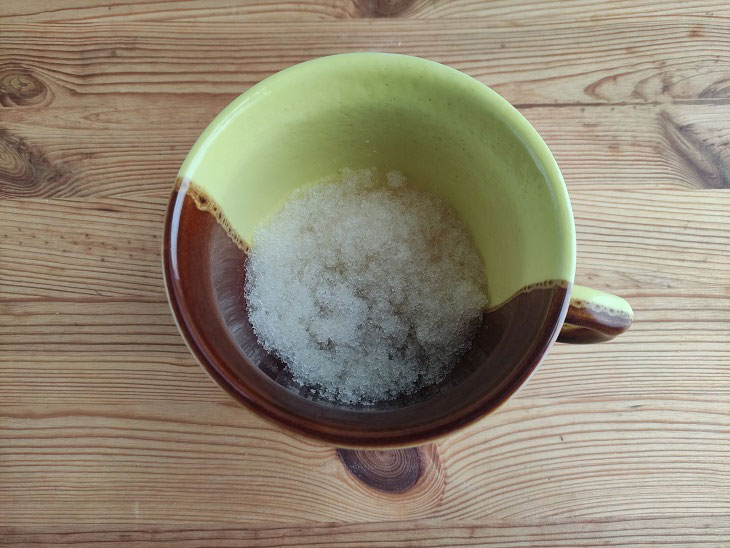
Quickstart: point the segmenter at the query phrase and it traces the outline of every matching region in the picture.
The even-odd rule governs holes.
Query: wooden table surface
[[[215,1],[5,0],[0,9],[0,545],[152,543],[163,546],[312,546],[651,545],[730,546],[730,5],[725,1],[491,1]],[[617,341],[595,346],[558,345],[525,387],[494,415],[432,447],[432,463],[414,488],[396,495],[368,488],[348,473],[331,447],[295,439],[237,405],[205,375],[183,344],[166,302],[160,267],[160,238],[165,207],[178,167],[197,136],[224,105],[257,81],[289,65],[321,55],[360,50],[401,52],[434,59],[473,75],[515,104],[542,134],[562,167],[575,211],[579,255],[577,281],[626,296],[636,311],[635,326]]]

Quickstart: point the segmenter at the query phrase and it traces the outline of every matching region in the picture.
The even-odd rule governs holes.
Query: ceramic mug
[[[443,436],[480,418],[499,406],[530,376],[555,340],[578,343],[605,341],[627,329],[633,316],[629,304],[619,297],[573,284],[576,264],[575,226],[566,186],[554,158],[537,132],[515,108],[488,87],[456,70],[421,58],[378,53],[358,53],[324,57],[293,66],[258,83],[227,106],[204,131],[183,162],[169,206],[163,245],[164,274],[171,308],[189,348],[213,379],[245,406],[291,431],[339,446],[365,448],[415,445]],[[440,196],[456,210],[471,232],[486,266],[489,307],[471,349],[443,382],[412,395],[369,407],[350,406],[314,399],[293,382],[286,367],[259,345],[248,321],[243,293],[246,253],[255,227],[282,206],[295,189],[321,180],[343,169],[371,168],[402,171],[411,182]]]

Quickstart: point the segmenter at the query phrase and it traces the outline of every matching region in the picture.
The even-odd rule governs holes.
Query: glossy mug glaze
[[[293,66],[260,82],[229,104],[205,130],[183,162],[168,210],[163,247],[164,273],[169,300],[180,329],[189,347],[214,380],[248,408],[292,431],[339,446],[367,448],[415,445],[442,436],[486,415],[507,399],[531,374],[555,340],[580,343],[607,340],[630,327],[632,308],[622,298],[574,284],[576,254],[574,222],[566,186],[548,147],[527,120],[503,98],[479,82],[451,68],[419,58],[379,53],[358,53],[326,57]],[[343,168],[370,168],[401,171],[414,183],[446,199],[466,223],[484,260],[487,275],[489,307],[470,351],[444,381],[410,396],[369,407],[346,406],[312,398],[293,382],[284,364],[260,347],[248,321],[243,293],[246,253],[255,227],[280,208],[295,189],[333,175]]]

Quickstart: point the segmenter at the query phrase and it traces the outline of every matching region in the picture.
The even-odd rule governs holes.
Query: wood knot
[[[13,106],[27,106],[34,105],[45,102],[50,93],[48,87],[38,78],[34,75],[29,70],[22,67],[0,67],[0,105],[8,107]]]
[[[369,487],[388,493],[402,493],[412,488],[418,482],[424,471],[424,459],[420,447],[394,450],[357,450],[337,449],[338,455],[352,475]]]
[[[13,134],[8,130],[0,128],[0,197],[7,198],[49,197],[69,193],[69,189],[62,185],[66,178],[63,172],[51,164],[40,151],[31,146],[23,139]]]
[[[680,125],[665,110],[659,114],[660,125],[667,142],[670,147],[689,169],[690,174],[697,187],[702,188],[726,189],[730,187],[730,157],[722,147],[713,147],[708,140],[702,138],[704,132],[700,127],[690,124]]]
[[[730,78],[721,78],[708,85],[698,96],[703,99],[725,99],[730,98]]]
[[[377,18],[398,17],[408,10],[414,4],[413,0],[355,0],[354,4],[357,10],[358,15],[363,18]]]

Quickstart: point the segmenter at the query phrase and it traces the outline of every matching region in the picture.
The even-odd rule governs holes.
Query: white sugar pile
[[[295,380],[329,398],[346,403],[368,404],[406,394],[442,380],[470,345],[486,305],[484,268],[480,257],[466,229],[451,208],[436,197],[411,188],[402,174],[390,171],[381,183],[372,169],[357,172],[343,171],[340,179],[295,193],[280,213],[256,231],[248,261],[245,292],[250,321],[261,344],[288,364]]]

